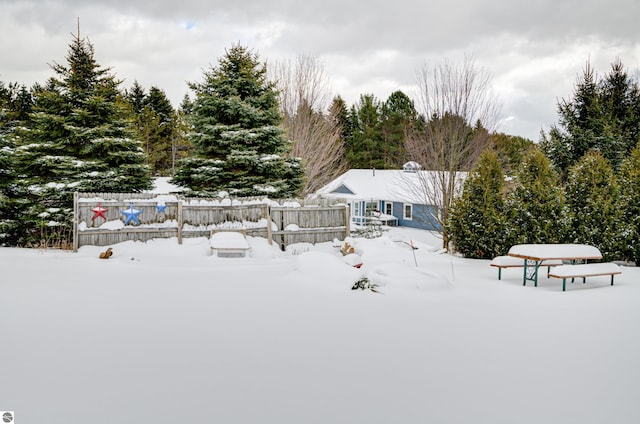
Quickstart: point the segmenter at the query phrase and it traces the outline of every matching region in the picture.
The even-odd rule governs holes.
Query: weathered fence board
[[[177,237],[179,244],[183,238],[208,237],[212,229],[243,229],[247,235],[266,238],[277,243],[283,251],[288,245],[299,243],[315,243],[342,239],[349,235],[349,213],[346,205],[327,199],[309,201],[290,199],[275,201],[267,199],[196,199],[170,195],[111,193],[77,193],[74,197],[74,250],[84,245],[104,246],[130,240],[147,241],[151,239]],[[130,218],[132,209],[135,213],[135,219]],[[128,216],[129,222],[125,225]]]

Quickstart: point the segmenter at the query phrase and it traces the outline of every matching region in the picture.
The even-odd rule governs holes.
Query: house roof
[[[316,195],[325,198],[340,198],[350,200],[381,200],[417,204],[430,204],[434,203],[425,193],[427,188],[433,193],[438,191],[432,188],[440,173],[431,171],[408,171],[399,170],[351,169],[317,191]],[[459,175],[463,181],[464,175]]]

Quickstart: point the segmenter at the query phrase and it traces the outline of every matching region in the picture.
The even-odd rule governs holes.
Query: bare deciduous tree
[[[426,172],[419,173],[420,186],[413,194],[423,200],[425,204],[436,206],[434,219],[442,228],[443,247],[448,248],[448,237],[446,225],[454,196],[460,189],[465,173],[473,167],[483,149],[487,146],[490,134],[497,124],[501,108],[491,91],[491,76],[476,64],[472,57],[466,57],[461,65],[457,65],[447,60],[438,65],[432,66],[425,65],[417,71],[418,82],[417,105],[426,122],[407,139],[407,151],[412,160],[420,164]]]
[[[278,62],[271,68],[271,77],[276,83],[279,92],[280,108],[284,118],[284,125],[288,137],[294,142],[292,155],[303,159],[306,171],[306,179],[302,194],[307,195],[312,193],[346,170],[346,163],[344,159],[343,144],[341,137],[342,129],[326,113],[330,99],[329,80],[322,65],[316,57],[309,55],[299,55],[293,63],[291,60]]]

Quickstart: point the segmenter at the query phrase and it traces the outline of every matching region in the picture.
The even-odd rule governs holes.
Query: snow
[[[85,246],[77,252],[0,247],[0,335],[0,409],[16,411],[17,422],[163,423],[188,422],[259,423],[631,423],[640,422],[638,352],[640,348],[640,269],[624,266],[613,287],[608,276],[588,278],[587,284],[571,283],[563,293],[561,281],[540,276],[538,287],[522,285],[522,268],[504,270],[499,282],[489,260],[472,260],[434,252],[440,242],[431,233],[394,227],[378,239],[351,238],[363,263],[359,269],[346,264],[338,242],[308,245],[282,252],[262,238],[246,237],[251,249],[248,259],[212,257],[208,238],[185,239],[181,246],[175,238],[115,244],[110,260],[97,259],[105,247]],[[378,286],[378,292],[350,289],[363,276]]]
[[[249,246],[245,238],[241,233],[235,232],[219,232],[212,235],[210,239],[210,246],[215,249],[248,249]]]
[[[492,259],[491,265],[499,267],[524,267],[524,262],[522,258],[511,256],[499,256]],[[550,260],[545,260],[540,264],[544,266],[555,265],[562,265],[564,261],[557,259],[552,259]]]
[[[512,246],[509,251],[509,254],[534,258],[545,259],[598,258],[602,257],[600,250],[593,246],[581,244],[523,244]]]
[[[439,189],[433,188],[439,186],[440,173],[435,171],[428,171],[406,172],[402,170],[350,169],[318,190],[315,195],[324,198],[333,198],[353,200],[365,200],[369,201],[380,200],[418,204],[425,204],[426,201],[438,196]],[[456,185],[461,188],[467,175],[465,172],[459,172],[455,174],[458,180]],[[425,190],[430,190],[431,195],[425,197]]]
[[[592,263],[590,264],[565,265],[554,268],[552,274],[558,277],[572,277],[578,275],[588,276],[591,275],[614,274],[621,272],[620,267],[614,263]]]
[[[149,192],[154,193],[165,194],[179,192],[183,191],[183,188],[171,183],[171,177],[158,177],[153,180],[154,188]]]

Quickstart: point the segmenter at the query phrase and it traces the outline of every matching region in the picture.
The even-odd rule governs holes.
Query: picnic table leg
[[[566,291],[566,278],[563,278],[563,291]]]
[[[532,260],[524,259],[524,264],[523,286],[526,286],[527,279],[534,281],[534,286],[537,287],[538,271],[542,261],[536,261]],[[528,262],[531,261],[531,263]]]
[[[611,278],[611,286],[615,285],[614,284],[614,276],[612,273]]]
[[[501,280],[501,268],[498,268],[498,279]]]

